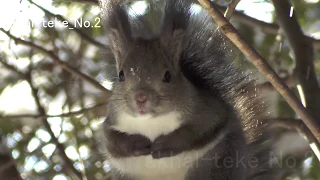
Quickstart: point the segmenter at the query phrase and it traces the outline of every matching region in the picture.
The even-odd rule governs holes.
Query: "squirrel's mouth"
[[[151,106],[150,108],[150,102],[148,101],[146,102],[137,102],[136,105],[136,110],[139,115],[145,115],[149,113],[150,113],[151,109],[150,110]]]
[[[144,116],[153,114],[154,110],[152,106],[148,103],[144,103],[146,104],[129,104],[129,109],[128,109],[132,115],[137,116]]]
[[[141,109],[137,112],[141,115],[143,115],[147,114],[147,111],[145,109]]]
[[[140,107],[142,106],[136,108],[138,109],[136,110],[137,114],[141,116],[142,115],[146,115],[151,113],[151,109],[145,106]]]

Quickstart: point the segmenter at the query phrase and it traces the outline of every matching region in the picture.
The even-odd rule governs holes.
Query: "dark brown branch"
[[[64,22],[68,22],[68,26],[70,26],[70,29],[74,30],[81,38],[90,43],[91,43],[96,46],[100,48],[106,48],[107,46],[95,40],[89,36],[80,29],[75,27],[71,22],[67,21],[64,17],[60,15],[54,14],[42,7],[35,3],[31,0],[29,0],[29,2],[37,7],[42,10],[46,14],[50,16],[58,19],[59,21]]]
[[[46,49],[29,41],[23,40],[14,36],[7,31],[6,31],[2,28],[0,28],[0,31],[4,32],[7,36],[14,40],[16,44],[21,44],[27,46],[36,50],[48,56],[58,65],[70,73],[79,77],[83,80],[87,82],[103,92],[107,94],[110,94],[110,91],[108,90],[96,81],[87,75],[83,73],[72,67],[66,63],[59,59],[59,57],[52,51]]]
[[[297,80],[303,92],[299,91],[301,97],[304,97],[305,101],[305,105],[308,110],[312,116],[318,119],[316,128],[320,129],[320,90],[319,85],[315,71],[314,64],[314,55],[312,43],[309,39],[306,39],[304,34],[296,18],[295,13],[290,17],[291,6],[288,0],[283,0],[279,1],[277,0],[273,0],[273,5],[274,4],[278,22],[283,30],[284,35],[287,37],[290,47],[293,52],[296,66],[295,69]]]
[[[320,159],[320,144],[310,130],[306,126],[301,119],[291,119],[281,118],[271,119],[272,125],[273,127],[282,128],[296,131],[307,140],[318,159],[319,161]],[[314,143],[314,148],[313,146]]]
[[[232,16],[235,21],[238,21],[246,25],[256,28],[260,28],[263,32],[271,34],[278,34],[280,28],[279,27],[277,24],[269,23],[262,21],[259,20],[249,16],[243,13],[238,11],[234,11]],[[316,48],[320,48],[320,39],[315,39],[311,37],[307,36],[305,36],[305,38],[312,42],[313,46]],[[215,6],[217,6],[219,10],[224,11],[226,10],[226,7],[218,5]]]
[[[65,162],[67,166],[69,171],[74,175],[74,178],[78,179],[82,179],[81,173],[74,168],[73,163],[68,157],[65,152],[64,147],[58,140],[58,139],[54,134],[46,117],[46,112],[44,108],[41,104],[40,100],[38,96],[38,89],[33,86],[32,80],[31,73],[27,73],[27,74],[22,72],[17,69],[16,70],[13,66],[6,63],[6,61],[1,58],[1,60],[0,60],[2,64],[7,64],[7,66],[5,67],[11,67],[10,70],[20,75],[20,74],[24,74],[24,75],[20,77],[27,81],[30,87],[32,92],[32,96],[33,96],[38,109],[38,111],[42,118],[42,122],[45,127],[50,135],[57,148],[59,151],[60,156],[62,157]]]
[[[59,117],[69,117],[85,113],[93,109],[101,107],[106,105],[106,103],[102,103],[94,105],[93,106],[81,109],[77,111],[74,111],[66,113],[58,114],[54,115],[50,115],[46,114],[46,116],[45,116],[38,114],[22,114],[12,115],[0,116],[0,120],[9,120],[23,118],[41,118],[46,117],[44,118]]]
[[[72,160],[70,160],[65,152],[65,150],[64,146],[60,143],[59,142],[57,137],[55,137],[54,133],[51,128],[49,123],[47,120],[47,118],[42,118],[42,121],[45,127],[52,138],[52,139],[56,146],[59,151],[59,153],[65,162],[68,167],[69,171],[73,173],[75,177],[73,178],[82,179],[82,177],[81,173],[74,168]],[[38,96],[38,89],[36,89],[33,85],[31,77],[31,75],[29,75],[29,76],[26,80],[29,84],[35,101],[38,108],[39,114],[44,117],[46,116],[46,114],[45,110],[41,104],[40,100]]]
[[[10,64],[7,63],[9,62],[7,62],[5,57],[1,54],[0,55],[0,63],[6,68],[18,74],[20,77],[25,78],[26,78],[24,73],[23,73],[19,71],[16,70],[18,69],[14,66]]]
[[[234,11],[233,16],[232,16],[235,21],[238,21],[246,25],[257,28],[262,29],[260,30],[266,33],[273,34],[277,34],[279,29],[279,27],[277,24],[269,23],[262,21],[259,20],[249,16],[243,13],[238,11]],[[227,9],[223,6],[217,5],[217,6],[220,10],[224,10]]]
[[[0,174],[1,178],[6,179],[10,179],[23,180],[13,160],[10,156],[10,153],[6,153],[8,154],[0,154]]]
[[[307,36],[307,39],[309,39],[309,42],[310,40],[315,48],[320,48],[320,40],[319,39],[315,39],[311,37]]]
[[[12,156],[10,152],[10,151],[5,144],[4,138],[2,138],[1,140],[0,138],[0,175],[1,179],[10,179],[19,180],[23,180],[18,169],[16,165],[15,159]],[[0,134],[3,137],[2,134]]]
[[[219,26],[221,31],[233,42],[252,63],[256,66],[259,71],[263,73],[266,77],[279,92],[284,98],[288,103],[303,120],[308,127],[315,136],[319,142],[320,140],[320,128],[318,128],[317,122],[315,118],[309,114],[309,112],[305,109],[301,103],[290,89],[286,85],[265,60],[247,43],[230,23],[220,12],[215,6],[214,4],[207,0],[199,0],[200,4],[208,11],[211,16]]]

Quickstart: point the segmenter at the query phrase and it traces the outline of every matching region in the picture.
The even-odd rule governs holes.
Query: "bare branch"
[[[40,9],[48,15],[52,17],[54,17],[58,19],[59,21],[64,22],[68,22],[68,26],[70,26],[69,30],[70,29],[74,30],[81,38],[94,45],[100,48],[106,48],[107,46],[97,41],[89,36],[84,32],[80,29],[75,27],[72,23],[67,20],[62,16],[60,15],[54,14],[42,7],[35,3],[31,0],[28,0],[30,3],[34,5]]]
[[[45,127],[52,138],[52,139],[56,146],[59,151],[59,153],[65,162],[68,167],[69,170],[72,170],[69,172],[72,172],[75,177],[73,178],[82,179],[82,177],[81,173],[74,168],[72,160],[70,160],[65,152],[65,149],[63,145],[59,142],[57,137],[55,136],[53,131],[52,130],[48,121],[47,122],[47,118],[42,118],[42,121]],[[29,84],[35,101],[38,108],[39,114],[44,117],[46,116],[45,110],[41,104],[40,100],[38,96],[38,89],[35,88],[32,82],[31,76],[30,74],[26,80]]]
[[[2,28],[0,28],[0,31],[4,32],[7,36],[14,40],[16,44],[21,44],[27,46],[36,50],[50,57],[54,62],[65,70],[74,75],[79,77],[83,80],[87,82],[103,92],[107,94],[110,94],[110,91],[93,79],[87,75],[83,73],[72,67],[68,64],[59,59],[59,57],[52,51],[46,49],[29,41],[23,40],[19,38],[14,36],[7,31],[6,31]]]
[[[94,5],[98,5],[98,0],[53,0],[53,2],[69,2],[84,3]]]
[[[1,179],[8,179],[23,180],[18,169],[16,165],[16,161],[15,160],[12,156],[9,149],[8,148],[5,144],[5,138],[1,138],[3,139],[0,139],[0,175]],[[3,135],[4,134],[0,134],[1,135]],[[1,136],[3,137],[5,136]]]
[[[44,118],[61,117],[69,117],[81,114],[83,114],[93,109],[101,107],[106,105],[106,103],[101,103],[94,105],[90,107],[84,108],[77,111],[74,111],[66,113],[58,114],[54,115],[50,115],[46,114],[45,116],[38,114],[24,114],[12,115],[0,116],[0,120],[9,120],[23,118],[41,118],[46,117]]]
[[[249,26],[261,29],[261,31],[265,32],[266,33],[273,34],[277,34],[279,29],[279,27],[277,24],[269,23],[262,21],[259,20],[245,14],[241,12],[235,10],[233,13],[233,19],[242,23]],[[219,9],[223,11],[227,9],[225,7],[220,5],[216,5]]]
[[[273,4],[274,4],[278,22],[283,30],[284,35],[287,37],[290,47],[293,52],[296,66],[295,69],[297,79],[299,86],[299,93],[301,98],[304,99],[305,106],[313,117],[320,119],[320,89],[318,80],[315,72],[314,63],[314,53],[312,43],[309,39],[306,39],[304,34],[296,18],[293,7],[290,4],[288,0],[283,0],[279,1],[277,0],[273,0]],[[320,129],[320,121],[317,121],[317,126],[314,127]]]
[[[249,26],[257,28],[257,27],[261,29],[264,32],[272,34],[277,34],[279,27],[277,24],[269,23],[262,21],[259,20],[244,14],[245,13],[240,12],[235,10],[233,13],[233,19],[241,22]],[[93,5],[98,5],[98,0],[53,0],[56,2],[70,2],[87,3]],[[311,37],[307,36],[306,37],[306,38],[313,42],[313,46],[317,48],[320,48],[320,39],[315,39]],[[221,11],[226,11],[227,8],[226,7],[215,4]]]
[[[226,10],[224,15],[226,18],[226,19],[230,20],[231,17],[234,12],[237,5],[240,1],[241,0],[232,0],[230,4],[229,4],[227,9]]]
[[[244,14],[245,13],[240,12],[235,10],[233,13],[233,19],[238,21],[242,22],[242,23],[252,27],[259,28],[264,32],[272,34],[277,34],[279,27],[277,24],[269,23],[262,21],[259,20]],[[70,2],[87,3],[93,5],[97,5],[99,4],[98,0],[53,0],[56,2]],[[311,37],[307,36],[306,37],[306,38],[313,42],[313,46],[316,48],[320,48],[320,39],[315,39]],[[226,11],[227,8],[223,6],[216,4],[215,4],[219,10],[224,11]]]
[[[282,77],[282,81],[289,87],[293,87],[297,85],[298,84],[297,79],[295,74],[291,74],[293,75],[283,78]],[[261,84],[258,84],[256,87],[261,90],[265,90],[270,91],[275,90],[274,86],[269,82],[265,82]]]
[[[10,64],[8,64],[6,59],[1,53],[0,55],[0,63],[6,68],[18,74],[20,77],[25,78],[25,74],[19,71],[18,71],[16,67]]]
[[[280,29],[278,25],[273,23],[269,23],[262,21],[259,20],[249,16],[241,12],[235,10],[233,13],[233,19],[242,23],[249,26],[256,28],[260,28],[263,32],[271,34],[278,34],[279,29]],[[320,48],[320,39],[315,39],[311,37],[307,36],[305,36],[305,38],[312,42],[313,46],[316,48]],[[215,4],[219,10],[224,11],[227,9],[226,7]]]
[[[320,40],[319,39],[315,39],[311,37],[307,36],[306,36],[308,40],[309,38],[309,42],[310,40],[315,48],[320,48]]]
[[[208,11],[211,16],[219,26],[221,31],[233,42],[252,63],[257,67],[259,71],[263,73],[266,77],[279,92],[289,104],[303,120],[308,127],[315,136],[319,142],[320,140],[320,128],[318,128],[316,119],[308,113],[308,112],[294,94],[286,85],[270,66],[251,46],[247,43],[230,23],[219,11],[215,6],[215,5],[208,0],[199,0],[200,4]]]
[[[46,113],[45,110],[41,104],[40,100],[38,96],[38,89],[34,87],[33,83],[32,82],[31,74],[29,73],[27,74],[22,72],[17,69],[16,69],[12,66],[8,65],[5,67],[11,67],[10,70],[20,75],[20,74],[24,74],[24,75],[20,77],[27,81],[30,86],[32,93],[33,96],[39,112],[42,118],[42,122],[45,127],[52,138],[52,139],[56,146],[59,151],[59,153],[65,162],[68,167],[68,169],[74,176],[74,178],[78,179],[82,179],[81,173],[74,168],[73,163],[68,157],[65,152],[64,147],[58,140],[58,139],[54,134],[54,133],[51,128],[49,123],[45,117],[46,117]],[[3,64],[7,64],[5,61],[1,60],[2,65]]]
[[[320,160],[320,144],[310,130],[306,126],[301,119],[292,119],[280,118],[276,118],[271,120],[272,124],[273,127],[282,128],[296,131],[307,140],[316,156],[317,156],[318,160]]]

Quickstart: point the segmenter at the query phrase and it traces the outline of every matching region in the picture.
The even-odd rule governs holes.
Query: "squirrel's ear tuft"
[[[166,3],[162,25],[161,43],[163,44],[169,54],[171,60],[172,60],[175,67],[178,67],[180,58],[184,50],[186,42],[186,32],[189,26],[191,14],[192,14],[190,10],[191,6],[191,0],[167,0]]]
[[[101,0],[100,4],[102,11],[103,24],[108,38],[108,44],[116,60],[117,66],[118,67],[124,56],[124,55],[130,47],[132,43],[132,38],[130,24],[129,19],[126,8],[127,7],[122,1],[116,0],[103,1]]]
[[[185,40],[185,34],[184,30],[180,29],[176,29],[178,30],[175,30],[169,34],[167,34],[161,38],[161,44],[165,47],[166,51],[167,52],[170,59],[170,60],[175,68],[178,68],[179,66],[179,61],[183,52],[184,48]]]
[[[124,55],[127,51],[130,45],[131,41],[130,37],[128,37],[124,34],[118,29],[116,29],[112,28],[114,29],[109,29],[107,33],[108,37],[108,44],[116,60],[117,64],[117,67],[119,67],[118,64],[119,65],[125,55]]]

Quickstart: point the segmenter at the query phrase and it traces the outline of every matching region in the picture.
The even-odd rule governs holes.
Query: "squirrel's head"
[[[163,19],[161,33],[155,37],[151,37],[143,34],[138,30],[141,37],[133,37],[128,15],[125,6],[121,6],[117,4],[113,4],[111,9],[106,13],[105,24],[110,48],[116,61],[117,72],[118,78],[114,84],[113,95],[111,99],[114,108],[118,111],[125,111],[133,115],[156,115],[166,113],[175,110],[188,110],[191,103],[193,92],[193,88],[189,81],[184,77],[180,68],[180,60],[182,56],[185,44],[185,31],[188,25],[189,11],[189,7],[184,8],[179,11],[176,7],[178,1],[173,1],[167,4],[166,11],[175,13],[166,13]],[[148,25],[140,20],[143,18],[136,18],[139,22],[141,30],[145,29]]]
[[[157,115],[169,112],[175,110],[179,111],[182,108],[186,108],[192,98],[192,86],[186,78],[182,74],[179,63],[183,48],[183,40],[184,36],[182,31],[176,31],[169,36],[163,36],[149,40],[141,39],[131,39],[130,42],[125,42],[125,46],[117,47],[113,47],[113,52],[115,55],[117,67],[117,74],[118,76],[114,84],[114,89],[112,102],[119,111],[125,111],[132,115]],[[110,40],[114,45],[118,45],[120,37],[115,33]],[[118,52],[114,52],[116,48]]]

